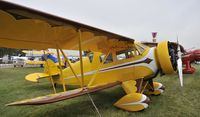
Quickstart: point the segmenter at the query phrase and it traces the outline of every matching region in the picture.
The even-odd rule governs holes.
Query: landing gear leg
[[[139,111],[143,110],[148,107],[148,105],[150,101],[150,99],[145,95],[141,93],[137,92],[136,81],[132,80],[128,81],[126,81],[122,83],[122,87],[127,94],[117,101],[114,105],[115,106],[121,109],[129,111]]]

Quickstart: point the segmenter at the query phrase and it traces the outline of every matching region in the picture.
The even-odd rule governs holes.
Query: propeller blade
[[[178,64],[177,68],[178,66],[177,70],[178,69],[179,78],[181,86],[182,88],[183,86],[183,78],[182,65],[182,61],[180,57],[177,61]]]
[[[182,54],[180,48],[179,42],[178,39],[178,35],[177,37],[177,45],[178,43],[177,50],[178,58],[177,63],[178,65],[177,66],[179,77],[180,83],[182,88],[183,86],[183,77],[182,64]]]

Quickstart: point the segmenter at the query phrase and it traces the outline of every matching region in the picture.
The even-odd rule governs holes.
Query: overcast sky
[[[31,0],[10,0],[16,3],[23,5],[46,12],[72,20],[86,24],[106,30],[122,35],[133,38],[139,41],[152,41],[151,32],[158,31],[157,41],[165,40],[176,41],[177,34],[180,42],[186,48],[191,48],[193,47],[200,48],[200,0]]]

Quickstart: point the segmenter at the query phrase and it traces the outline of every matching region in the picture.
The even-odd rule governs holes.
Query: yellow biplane
[[[122,87],[127,94],[114,104],[117,107],[129,111],[137,111],[142,110],[148,107],[149,98],[143,93],[145,92],[149,94],[158,95],[162,93],[165,87],[161,83],[153,82],[153,78],[160,72],[164,74],[171,74],[177,72],[177,65],[179,71],[182,66],[180,56],[180,46],[166,41],[159,43],[157,47],[151,48],[138,43],[133,39],[86,25],[63,18],[48,14],[22,6],[8,2],[0,1],[0,47],[30,49],[45,50],[49,48],[53,48],[57,50],[57,54],[59,62],[59,66],[61,66],[60,53],[61,52],[65,59],[69,67],[62,70],[57,67],[51,60],[47,59],[45,64],[44,73],[36,73],[26,76],[26,79],[32,81],[36,82],[41,78],[47,78],[52,84],[55,94],[52,94],[31,99],[10,103],[9,106],[26,105],[39,105],[52,103],[87,94],[108,88],[118,85],[122,86]],[[67,55],[64,54],[63,49],[74,50],[79,50],[80,54],[80,61],[73,64],[69,62]],[[54,84],[62,84],[64,92],[57,92]],[[80,85],[80,88],[72,90],[67,90],[67,85]],[[183,85],[182,76],[182,72],[179,73],[181,85]],[[82,51],[87,51],[87,57],[82,56]]]
[[[26,64],[33,65],[40,65],[42,67],[45,62],[43,59],[44,55],[45,57],[46,55],[47,59],[51,57],[51,59],[52,59],[54,63],[56,63],[57,66],[59,66],[59,64],[57,58],[52,55],[56,55],[58,53],[51,51],[46,50],[44,51],[30,50],[23,50],[22,52],[29,55],[29,56],[33,57],[33,59],[29,59],[25,61]],[[61,61],[61,66],[64,67],[65,65],[64,61]],[[34,57],[34,55],[38,55],[41,57]]]

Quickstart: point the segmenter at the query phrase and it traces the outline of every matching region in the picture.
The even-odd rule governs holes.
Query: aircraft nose
[[[177,64],[176,59],[177,61],[177,58],[174,47],[170,45],[171,44],[167,41],[162,41],[164,42],[160,42],[157,47],[157,55],[160,66],[162,70],[165,74],[171,74],[175,72],[176,70]]]

